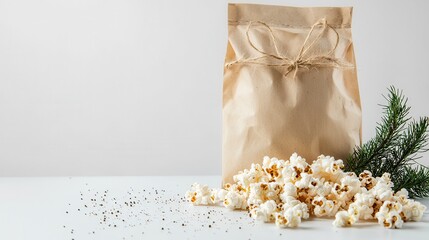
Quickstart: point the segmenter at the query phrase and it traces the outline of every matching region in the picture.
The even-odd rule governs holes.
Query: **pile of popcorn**
[[[426,207],[420,203],[408,198],[408,192],[404,189],[394,193],[392,189],[393,185],[390,178],[390,174],[386,173],[375,179],[369,171],[365,171],[357,176],[352,172],[346,172],[342,170],[344,166],[342,160],[336,160],[332,157],[321,155],[311,165],[303,158],[294,153],[288,161],[280,160],[276,158],[264,157],[262,165],[258,164],[252,164],[250,169],[245,169],[233,177],[235,184],[225,184],[223,189],[211,189],[207,186],[195,183],[186,194],[186,199],[194,205],[212,205],[221,204],[230,209],[247,210],[252,218],[266,222],[273,222],[280,227],[297,227],[303,219],[307,219],[311,215],[318,217],[335,217],[333,225],[337,227],[351,226],[361,220],[377,219],[380,224],[387,228],[401,228],[405,221],[420,221]]]

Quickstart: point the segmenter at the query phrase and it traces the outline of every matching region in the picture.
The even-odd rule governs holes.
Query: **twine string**
[[[272,67],[286,67],[285,77],[291,72],[294,71],[294,79],[297,73],[300,68],[310,69],[312,67],[353,67],[353,66],[339,59],[332,56],[338,46],[340,38],[339,33],[332,26],[328,24],[324,17],[313,24],[304,41],[296,57],[295,58],[291,58],[280,53],[277,43],[277,41],[272,28],[262,21],[250,22],[247,28],[246,33],[247,40],[249,44],[253,49],[261,54],[261,56],[241,59],[225,64],[228,68],[233,65],[238,64],[254,64]],[[269,53],[257,47],[250,36],[250,31],[255,24],[258,24],[267,29],[273,45],[275,53]],[[322,39],[323,35],[327,30],[332,30],[335,34],[335,44],[328,51],[317,54],[306,56],[317,44]],[[321,25],[321,30],[309,44],[309,41],[313,34],[315,29]]]

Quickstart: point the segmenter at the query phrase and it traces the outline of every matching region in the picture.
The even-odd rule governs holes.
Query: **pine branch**
[[[429,119],[425,117],[424,118],[420,118],[418,122],[413,120],[412,122],[408,124],[407,130],[404,132],[399,140],[398,145],[394,152],[394,162],[392,165],[392,169],[387,170],[392,173],[397,171],[403,166],[411,163],[420,157],[417,156],[418,153],[422,153],[428,151],[426,148],[428,143],[428,133],[427,131],[429,123]]]
[[[403,188],[407,189],[410,197],[413,198],[421,198],[429,196],[429,169],[423,166],[413,167],[409,166],[405,166],[402,173],[395,178],[392,178],[394,185],[394,191],[397,191]]]
[[[419,154],[428,151],[427,147],[429,140],[428,132],[429,122],[429,118],[421,118],[417,121],[413,120],[409,122],[410,118],[408,116],[410,109],[407,105],[407,100],[400,91],[396,90],[393,86],[389,88],[389,93],[386,99],[388,104],[383,106],[384,112],[381,122],[377,124],[375,137],[371,139],[366,143],[361,146],[356,147],[346,163],[346,171],[352,171],[358,174],[365,170],[371,171],[374,177],[378,177],[386,172],[390,173],[394,184],[395,191],[405,188],[409,191],[410,197],[429,197],[429,169],[415,161],[420,158]]]
[[[389,95],[384,98],[388,101],[388,105],[383,106],[384,112],[381,123],[378,123],[376,129],[376,136],[362,146],[358,146],[347,160],[346,167],[346,171],[353,171],[358,174],[365,170],[370,164],[376,160],[383,160],[389,151],[392,144],[398,136],[398,133],[403,129],[404,125],[409,118],[407,118],[410,108],[406,106],[407,101],[404,97],[401,92],[396,90],[393,86],[389,88]]]

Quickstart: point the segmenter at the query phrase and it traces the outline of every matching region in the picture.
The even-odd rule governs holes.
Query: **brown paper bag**
[[[229,4],[228,15],[228,32],[229,38],[225,63],[223,89],[223,182],[232,182],[232,176],[240,170],[250,167],[251,163],[261,162],[264,155],[288,159],[292,153],[296,152],[311,162],[321,154],[333,156],[340,159],[345,159],[355,146],[361,144],[361,108],[351,33],[352,7],[328,7],[306,8],[246,4]]]

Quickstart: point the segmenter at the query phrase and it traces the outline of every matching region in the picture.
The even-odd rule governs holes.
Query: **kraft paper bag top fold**
[[[361,108],[351,32],[352,7],[326,7],[306,8],[245,4],[229,4],[228,15],[228,43],[225,63],[223,89],[223,145],[222,162],[223,182],[232,182],[232,176],[254,163],[261,163],[264,155],[287,160],[292,153],[296,152],[311,162],[322,154],[345,160],[355,146],[361,144]]]

